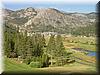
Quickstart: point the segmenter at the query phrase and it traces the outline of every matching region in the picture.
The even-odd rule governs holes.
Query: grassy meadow
[[[75,48],[73,47],[77,48],[81,48],[93,51],[96,51],[97,50],[96,47],[97,49],[96,44],[96,37],[77,37],[73,36],[71,37],[63,37],[64,39],[63,40],[65,47],[70,49],[71,48]]]
[[[80,64],[76,62],[72,64],[67,64],[61,67],[53,67],[39,68],[33,68],[29,66],[24,63],[18,63],[20,62],[13,59],[7,58],[5,58],[5,72],[27,72],[31,73],[29,72],[34,73],[91,73],[89,72],[93,73],[91,72],[96,73],[97,71],[96,67],[91,66],[87,65]]]

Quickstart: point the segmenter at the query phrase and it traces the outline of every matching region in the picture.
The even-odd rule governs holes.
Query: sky
[[[96,5],[98,2],[98,0],[2,0],[2,3],[4,7],[9,9],[16,10],[23,8],[31,7],[36,8],[55,8],[62,11],[69,12],[81,12],[85,13],[90,12],[96,12],[96,8],[97,10]]]

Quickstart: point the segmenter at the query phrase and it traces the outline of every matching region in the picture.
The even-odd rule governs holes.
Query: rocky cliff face
[[[62,12],[58,10],[53,8],[41,9],[37,9],[30,7],[28,8],[15,11],[10,10],[6,9],[4,9],[5,13],[4,20],[5,18],[6,25],[14,27],[18,27],[20,32],[24,32],[25,30],[29,33],[38,32],[52,32],[63,33],[65,34],[70,33],[76,30],[81,27],[94,26],[95,28],[96,23],[95,25],[96,21],[96,13],[92,13],[94,12],[85,14],[83,13],[68,13]]]

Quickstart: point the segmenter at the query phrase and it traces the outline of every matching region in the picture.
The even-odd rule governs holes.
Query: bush
[[[30,65],[31,59],[24,59],[24,61],[22,61],[28,65],[29,63]]]
[[[48,67],[49,65],[49,57],[47,55],[43,54],[42,57],[41,61],[42,67]]]
[[[43,65],[39,62],[31,62],[29,65],[34,68],[39,68]]]
[[[32,61],[36,62],[41,60],[41,57],[32,57]]]

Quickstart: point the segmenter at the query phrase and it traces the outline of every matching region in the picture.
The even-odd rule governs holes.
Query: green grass
[[[28,69],[32,70],[32,68],[27,65],[23,63],[22,65],[22,63],[18,63],[13,60],[9,58],[5,58],[5,71],[15,71],[26,70],[30,70]]]
[[[87,50],[96,51],[97,50],[97,47],[96,44],[98,44],[96,43],[96,38],[95,37],[67,37],[67,38],[63,39],[63,43],[64,43],[65,48],[67,49],[67,48],[74,48],[74,47],[77,48],[78,47],[79,48],[87,49]],[[63,37],[64,38],[64,37]]]
[[[27,73],[42,73],[46,71],[43,71],[39,68],[33,68],[28,65],[27,65],[24,63],[20,63],[16,62],[13,58],[5,58],[4,64],[5,62],[4,70],[5,72],[9,72],[14,73],[12,72],[22,73],[20,72],[24,73],[22,72]]]
[[[34,73],[61,73],[66,72],[64,73],[73,72],[71,73],[76,72],[82,73],[87,72],[91,72],[89,71],[93,72],[97,72],[96,71],[95,67],[91,67],[91,66],[84,65],[77,63],[69,64],[71,65],[66,64],[65,66],[57,67],[52,67],[38,68],[32,68],[29,66],[23,63],[18,63],[12,58],[13,59],[9,58],[5,58],[5,72],[16,72],[21,73],[19,72],[24,72],[29,73],[27,72],[31,73],[29,72]]]

